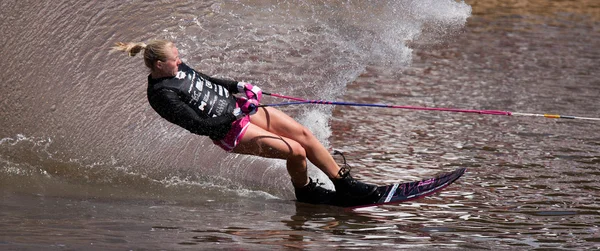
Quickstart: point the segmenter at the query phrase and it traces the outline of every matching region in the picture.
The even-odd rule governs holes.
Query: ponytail
[[[138,43],[131,42],[125,43],[121,42],[117,42],[112,48],[113,51],[120,51],[127,52],[129,56],[134,56],[144,50],[144,61],[146,66],[152,70],[157,60],[166,61],[167,57],[167,51],[173,44],[172,42],[165,40],[154,40],[146,44],[142,42],[136,42]]]
[[[117,42],[113,48],[113,50],[118,51],[123,51],[128,53],[132,57],[138,54],[142,49],[146,49],[147,45],[146,44],[142,42],[134,43],[128,42],[130,43]]]

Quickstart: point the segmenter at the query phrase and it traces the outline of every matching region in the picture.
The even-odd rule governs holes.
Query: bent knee
[[[299,143],[294,141],[289,143],[290,151],[288,157],[288,158],[299,159],[305,159],[306,157],[306,151],[303,146]]]
[[[308,145],[313,144],[316,139],[316,138],[311,131],[307,128],[303,126],[302,126],[300,130],[293,136],[295,137],[294,139],[303,145]]]

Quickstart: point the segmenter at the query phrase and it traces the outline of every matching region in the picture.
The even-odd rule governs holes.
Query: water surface
[[[351,211],[332,207],[297,204],[282,162],[224,153],[206,139],[191,134],[159,118],[147,104],[145,93],[146,72],[141,59],[107,53],[114,42],[166,38],[176,41],[185,62],[210,75],[252,81],[267,91],[312,99],[467,109],[485,109],[599,117],[600,77],[599,5],[592,1],[527,1],[351,1],[323,3],[319,1],[208,1],[150,2],[13,1],[0,3],[1,37],[3,61],[0,151],[0,250],[51,250],[74,249],[99,250],[147,249],[153,250],[194,249],[214,250],[435,249],[580,249],[600,247],[600,223],[597,179],[600,175],[600,137],[598,122],[588,121],[433,112],[342,106],[306,105],[281,108],[314,131],[327,146],[345,152],[357,178],[379,184],[425,178],[444,171],[467,166],[466,176],[440,194],[408,203]],[[311,176],[324,181],[324,176],[311,166]],[[264,102],[277,103],[285,100],[267,97]]]

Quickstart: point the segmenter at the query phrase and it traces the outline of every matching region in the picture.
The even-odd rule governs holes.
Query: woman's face
[[[157,67],[163,76],[176,76],[176,75],[178,71],[178,65],[181,64],[181,59],[180,61],[178,50],[174,44],[168,46],[166,54],[167,57],[166,57],[165,61],[160,61],[160,59],[157,63]]]

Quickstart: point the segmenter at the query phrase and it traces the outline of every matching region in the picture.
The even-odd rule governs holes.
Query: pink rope
[[[399,106],[395,105],[375,104],[354,103],[346,102],[327,101],[321,100],[310,100],[294,97],[279,94],[269,93],[263,92],[263,94],[286,99],[297,101],[303,103],[327,104],[334,105],[344,105],[363,106],[380,107],[389,108],[408,109],[415,110],[438,111],[454,112],[467,113],[472,113],[494,115],[503,115],[510,116],[513,114],[509,111],[493,110],[473,110],[465,109],[443,108],[420,107],[416,106]],[[284,103],[278,105],[286,105],[297,104],[299,103]]]

